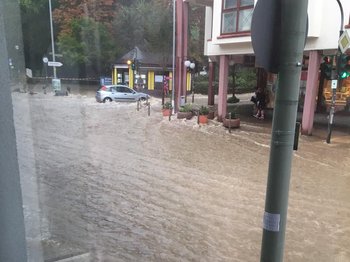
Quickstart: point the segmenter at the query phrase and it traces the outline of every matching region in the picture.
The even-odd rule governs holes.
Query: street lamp
[[[48,71],[47,73],[48,69],[47,71],[48,61],[49,61],[47,57],[45,55],[42,59],[43,63],[44,63],[45,71],[45,81],[44,94],[46,94],[46,89],[48,85]]]
[[[194,95],[193,84],[194,86],[193,81],[193,74],[195,67],[195,63],[190,61],[191,60],[186,60],[184,63],[184,64],[187,69],[191,74],[191,84],[190,88],[191,86],[192,99],[192,103],[194,103]],[[186,97],[188,96],[185,96],[185,100],[186,102]]]

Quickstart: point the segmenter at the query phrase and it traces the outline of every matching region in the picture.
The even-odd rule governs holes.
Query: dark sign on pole
[[[251,28],[251,32],[252,44],[256,58],[256,66],[264,68],[268,72],[277,74],[279,72],[280,62],[280,56],[279,58],[280,49],[284,47],[279,44],[282,37],[291,37],[281,35],[281,0],[258,0],[253,13]],[[308,21],[306,24],[305,45],[308,31]]]
[[[263,68],[267,71],[273,73],[278,73],[279,69],[279,43],[281,20],[281,1],[275,0],[259,0],[256,5],[253,14],[251,28],[251,35],[254,52],[256,56],[256,65]]]

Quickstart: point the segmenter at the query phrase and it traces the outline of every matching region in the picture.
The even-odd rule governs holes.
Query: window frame
[[[254,9],[254,0],[252,5],[249,5],[241,6],[241,1],[243,0],[237,0],[237,4],[236,7],[226,8],[225,7],[226,1],[228,0],[222,0],[222,4],[221,21],[220,37],[217,38],[221,38],[234,37],[243,36],[247,36],[251,35],[251,30],[238,31],[239,27],[239,17],[240,11],[245,10]],[[230,13],[236,13],[236,25],[235,32],[223,32],[224,26],[224,15]]]

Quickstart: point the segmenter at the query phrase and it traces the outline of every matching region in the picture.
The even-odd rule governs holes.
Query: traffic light
[[[344,79],[350,76],[350,65],[349,60],[350,62],[350,56],[345,54],[341,54],[338,58],[338,75],[340,79]]]
[[[134,59],[131,65],[131,69],[134,70],[135,70],[136,66],[135,64],[135,60]]]
[[[332,75],[333,65],[332,58],[328,56],[325,56],[323,59],[324,62],[321,65],[321,73],[323,76],[325,78],[329,80],[332,79]]]

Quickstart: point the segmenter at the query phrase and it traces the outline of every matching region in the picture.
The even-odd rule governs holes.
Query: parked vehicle
[[[124,85],[104,85],[96,92],[96,96],[95,97],[97,102],[101,102],[106,103],[104,102],[119,101],[136,101],[140,100],[143,101],[150,97],[149,95],[144,93],[138,92]]]

